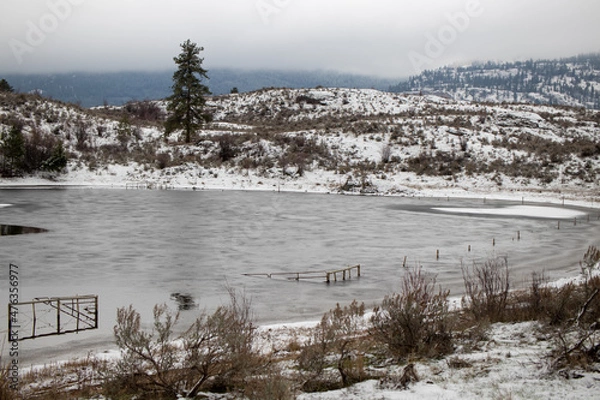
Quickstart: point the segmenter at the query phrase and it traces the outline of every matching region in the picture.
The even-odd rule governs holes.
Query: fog
[[[448,64],[464,64],[484,60],[510,61],[527,59],[564,57],[598,51],[600,2],[585,0],[520,1],[464,0],[426,0],[422,1],[362,0],[205,0],[201,2],[190,0],[161,1],[155,0],[106,0],[102,2],[82,0],[4,0],[0,8],[0,73],[35,73],[80,71],[101,72],[132,70],[162,70],[170,68],[182,42],[189,38],[205,48],[203,55],[207,67],[256,68],[307,70],[321,69],[390,77],[403,77]]]

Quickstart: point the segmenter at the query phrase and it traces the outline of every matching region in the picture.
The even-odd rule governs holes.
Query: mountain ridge
[[[122,105],[130,101],[157,100],[168,97],[171,93],[173,71],[157,71],[153,72],[137,71],[126,71],[110,73],[93,73],[79,72],[52,74],[7,74],[3,76],[17,92],[27,93],[37,92],[46,97],[87,107],[107,105]],[[207,84],[214,95],[228,94],[234,87],[243,92],[270,87],[280,87],[297,88],[323,86],[330,87],[386,89],[397,80],[327,71],[246,70],[229,68],[216,68],[208,70],[209,78]]]
[[[475,63],[469,66],[459,67],[446,66],[435,70],[428,70],[410,78],[406,81],[390,87],[391,92],[411,92],[444,93],[457,100],[500,103],[504,102],[559,105],[600,109],[600,52],[566,58],[509,62],[495,62]]]

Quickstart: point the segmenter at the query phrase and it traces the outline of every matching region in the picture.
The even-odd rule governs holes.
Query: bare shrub
[[[389,143],[383,146],[380,151],[381,155],[381,161],[384,165],[385,164],[389,163],[391,159],[392,149],[392,148]]]
[[[594,246],[590,246],[585,254],[583,258],[580,262],[581,270],[582,268],[582,273],[588,277],[590,277],[593,269],[597,266],[600,261],[600,250]]]
[[[515,322],[531,320],[536,320],[554,326],[560,326],[570,319],[578,306],[575,294],[577,290],[576,285],[568,284],[558,288],[547,285],[543,274],[533,273],[531,285],[527,290],[517,291],[511,294],[509,300],[510,313],[506,315],[505,322]]]
[[[145,121],[149,121],[153,122],[160,121],[164,120],[165,114],[155,101],[146,100],[139,102],[135,101],[131,101],[127,103],[124,107],[125,111],[132,115],[137,119]]]
[[[451,330],[452,320],[449,310],[448,300],[449,292],[436,287],[436,277],[424,274],[420,268],[415,268],[403,276],[401,293],[385,297],[381,306],[375,308],[372,319],[374,339],[385,345],[392,356],[398,359],[406,359],[412,356],[436,357],[453,351],[453,342]]]
[[[415,383],[421,381],[415,369],[415,366],[412,362],[404,367],[402,375],[396,376],[387,376],[379,380],[379,388],[383,389],[392,390],[406,390],[411,383]]]
[[[269,373],[261,376],[250,378],[244,386],[244,395],[249,400],[292,400],[296,398],[294,391],[294,384],[290,379],[286,377],[279,371],[269,371]]]
[[[16,391],[11,388],[10,372],[9,368],[2,363],[1,356],[0,358],[0,400],[8,400],[13,399]]]
[[[491,322],[501,322],[504,320],[510,288],[510,282],[508,264],[505,258],[498,257],[486,261],[482,264],[478,264],[474,263],[472,269],[462,268],[466,297],[463,297],[463,307],[473,313],[474,317],[478,320],[488,320]]]
[[[160,152],[162,153],[157,153],[156,156],[155,162],[157,167],[162,170],[163,169],[167,168],[170,164],[171,160],[171,156],[170,154],[165,152]]]
[[[226,162],[236,157],[239,151],[237,147],[236,141],[233,135],[225,134],[219,137],[219,157],[222,162]]]
[[[591,369],[600,362],[600,276],[588,280],[574,292],[572,297],[577,301],[578,306],[575,312],[566,324],[555,330],[553,336],[554,347],[550,355],[551,359],[551,365],[554,370],[567,370],[575,368]]]
[[[184,333],[177,337],[173,331],[178,319],[178,314],[173,314],[164,305],[154,307],[154,327],[149,331],[142,330],[139,313],[131,307],[119,309],[114,332],[117,344],[121,350],[122,356],[107,387],[117,391],[107,395],[121,395],[123,388],[127,388],[127,393],[156,398],[194,397],[202,390],[224,390],[241,385],[246,374],[250,374],[258,364],[252,348],[253,327],[251,319],[250,302],[243,296],[239,296],[230,291],[230,305],[220,307],[211,315],[202,314]]]
[[[87,133],[88,125],[86,122],[78,121],[77,126],[73,129],[75,129],[76,144],[76,149],[80,151],[84,151],[89,148],[88,139],[88,131]]]
[[[347,387],[365,379],[364,363],[363,362],[364,356],[361,346],[365,341],[361,337],[365,306],[355,301],[343,308],[338,304],[336,308],[326,313],[314,330],[310,341],[302,350],[298,358],[298,364],[300,368],[308,373],[304,386],[305,391],[314,391],[334,388],[338,386],[333,382],[323,381],[323,373],[326,368],[333,367],[339,372],[342,387]]]

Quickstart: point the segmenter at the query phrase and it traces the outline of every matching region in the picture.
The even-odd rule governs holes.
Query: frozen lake
[[[495,256],[507,256],[516,287],[530,277],[531,271],[544,271],[549,279],[574,275],[579,271],[579,261],[590,244],[599,245],[598,209],[565,209],[555,206],[476,200],[399,198],[256,192],[111,190],[107,189],[0,190],[0,225],[43,228],[48,232],[0,236],[1,293],[0,326],[5,333],[9,262],[19,266],[19,301],[41,297],[95,294],[99,296],[100,326],[98,330],[59,337],[20,342],[22,362],[41,358],[64,358],[64,352],[104,349],[111,340],[117,307],[132,304],[148,319],[154,304],[165,303],[177,307],[170,294],[176,292],[192,294],[201,307],[211,309],[227,301],[227,286],[242,290],[251,298],[256,319],[260,323],[317,319],[337,303],[346,304],[355,299],[371,305],[398,289],[405,258],[408,266],[422,265],[425,270],[437,274],[438,282],[458,296],[462,291],[461,263],[467,265]],[[330,285],[317,281],[290,281],[284,278],[248,277],[242,274],[332,270],[355,264],[362,265],[362,278]],[[182,311],[182,322],[192,321],[198,310]]]

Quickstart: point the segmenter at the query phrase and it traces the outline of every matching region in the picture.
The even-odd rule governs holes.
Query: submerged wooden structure
[[[344,281],[352,279],[352,274],[354,270],[354,276],[358,278],[361,276],[361,268],[360,264],[349,266],[341,269],[325,271],[286,272],[274,273],[260,273],[244,274],[244,276],[264,276],[269,278],[280,277],[290,280],[297,280],[295,281],[314,279],[323,279],[326,283],[337,282],[339,277],[341,281]]]
[[[36,298],[32,301],[8,304],[8,326],[9,332],[16,332],[15,340],[23,340],[78,332],[98,328],[98,295],[86,295],[84,296],[40,298]]]

